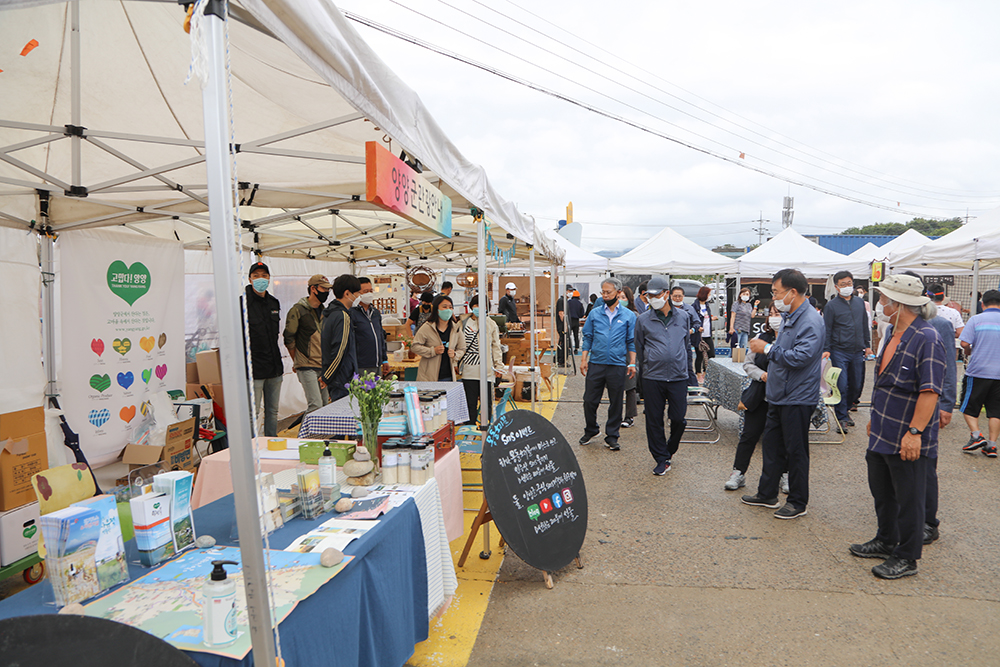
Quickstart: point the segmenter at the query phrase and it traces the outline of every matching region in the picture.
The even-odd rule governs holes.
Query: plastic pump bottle
[[[206,645],[217,646],[229,644],[237,638],[236,584],[233,580],[228,579],[224,565],[239,565],[235,561],[212,561],[213,569],[209,578],[202,587],[203,640]]]
[[[321,487],[332,487],[336,481],[336,460],[333,456],[327,441],[322,457],[318,458],[318,463],[320,482]]]

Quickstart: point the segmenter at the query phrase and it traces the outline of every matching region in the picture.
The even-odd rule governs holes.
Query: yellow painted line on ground
[[[483,548],[483,531],[479,533],[463,568],[457,565],[482,499],[481,491],[464,491],[464,508],[476,508],[464,513],[465,529],[462,537],[450,543],[458,580],[457,591],[449,607],[441,617],[431,620],[428,639],[416,645],[414,654],[407,663],[407,667],[463,667],[468,663],[488,606],[490,595],[503,559],[503,553],[499,546],[500,534],[492,524],[489,529],[490,559],[479,558]],[[545,417],[551,419],[565,383],[563,375],[554,378],[553,402],[536,402],[537,411]],[[479,467],[478,455],[462,454],[462,468]],[[463,472],[463,483],[481,482],[481,475],[476,472]],[[530,410],[530,402],[516,401],[518,408]],[[541,398],[548,399],[550,393],[542,388]]]

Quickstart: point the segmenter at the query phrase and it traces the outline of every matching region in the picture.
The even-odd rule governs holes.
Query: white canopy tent
[[[755,276],[770,276],[783,268],[794,268],[799,270],[808,278],[825,278],[841,270],[848,270],[862,275],[867,269],[869,261],[844,255],[823,247],[805,238],[790,226],[762,245],[737,260],[739,274],[744,277]]]
[[[850,257],[854,259],[869,261],[877,261],[881,253],[880,247],[870,242],[864,243],[864,245],[848,255]]]
[[[922,246],[896,249],[888,255],[887,260],[892,268],[942,272],[970,272],[978,262],[980,271],[1000,272],[1000,208],[988,212],[978,218],[942,237],[928,242]]]
[[[608,259],[594,253],[584,250],[553,230],[546,230],[540,235],[551,240],[565,254],[561,262],[564,266],[567,273],[574,274],[605,274],[608,270]]]
[[[737,269],[737,261],[709,250],[684,237],[668,226],[630,252],[609,261],[610,270],[620,272],[662,274],[728,274],[735,273]]]

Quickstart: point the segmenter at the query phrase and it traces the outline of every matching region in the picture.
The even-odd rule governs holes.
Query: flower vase
[[[362,444],[368,451],[375,466],[376,471],[380,471],[380,462],[378,454],[378,431],[380,420],[360,420],[362,435]]]

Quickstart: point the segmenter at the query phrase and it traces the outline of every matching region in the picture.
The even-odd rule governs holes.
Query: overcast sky
[[[484,167],[497,190],[546,227],[565,216],[566,202],[573,201],[575,219],[583,224],[583,247],[591,251],[632,248],[666,225],[705,246],[756,243],[753,220],[762,214],[771,235],[781,230],[782,197],[794,196],[794,225],[801,233],[835,233],[851,226],[928,217],[953,217],[1000,206],[1000,125],[1000,53],[996,39],[1000,1],[845,1],[834,4],[796,1],[630,2],[495,0],[340,0],[339,7],[722,157],[716,157],[597,114],[360,25],[353,24],[393,70],[415,90],[465,156]],[[724,158],[852,198],[901,210],[882,210],[739,167]]]

